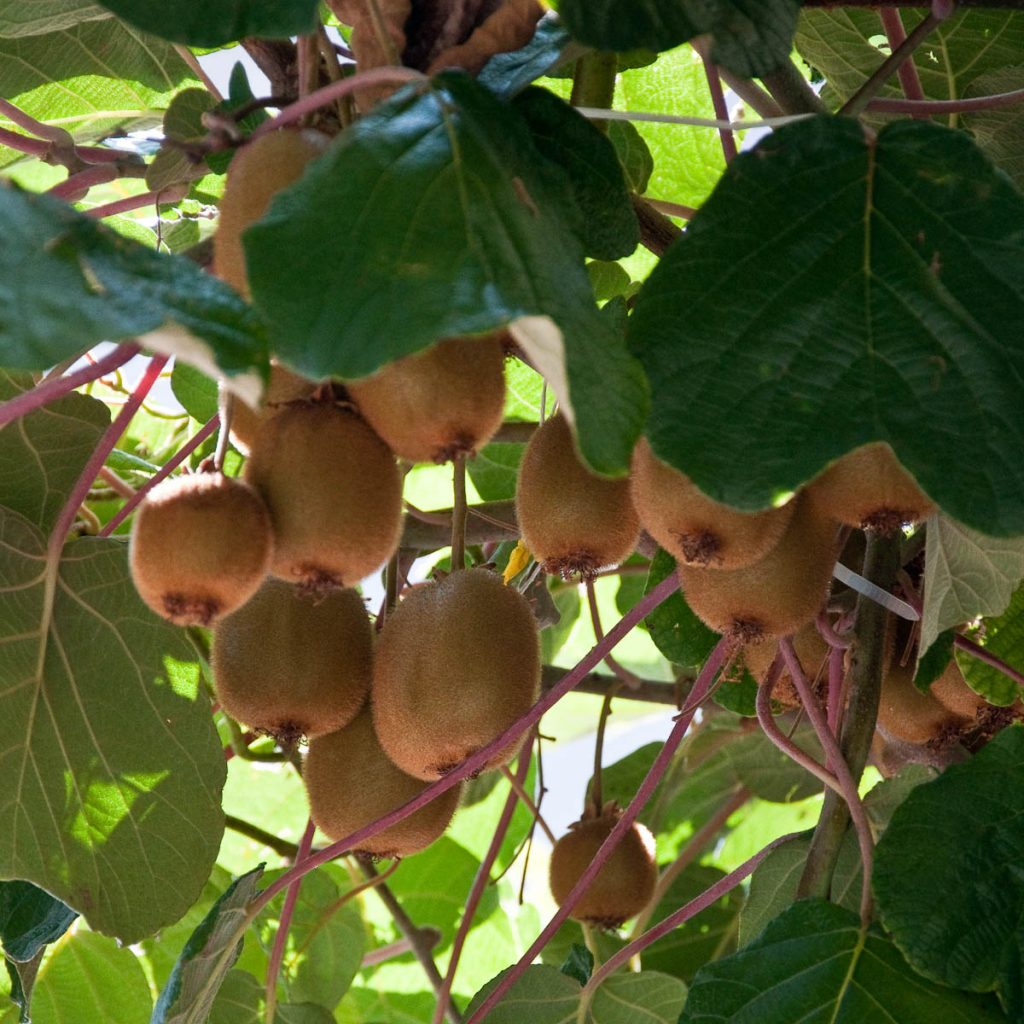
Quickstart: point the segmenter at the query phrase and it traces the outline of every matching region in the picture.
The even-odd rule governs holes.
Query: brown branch
[[[636,679],[636,688],[622,688],[616,693],[619,699],[679,707],[680,686],[692,682],[692,674],[680,678],[679,683],[664,682],[640,678]],[[578,692],[604,696],[610,687],[621,684],[617,677],[604,673],[595,672],[586,675],[574,689]],[[546,692],[556,687],[563,677],[567,674],[567,670],[553,665],[544,665],[542,671],[542,691]]]
[[[640,226],[641,243],[652,253],[660,257],[683,232],[668,217],[658,211],[645,199],[636,195],[632,195],[632,204]]]
[[[227,828],[260,843],[283,857],[293,861],[298,854],[298,845],[265,830],[256,825],[229,814],[225,814],[225,824]]]

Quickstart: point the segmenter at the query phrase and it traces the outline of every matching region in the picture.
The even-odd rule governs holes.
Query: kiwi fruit
[[[176,624],[208,626],[243,605],[257,590],[269,570],[274,546],[270,515],[258,492],[246,483],[213,471],[167,479],[155,486],[135,512],[129,551],[130,572],[140,597],[155,613]]]
[[[950,710],[929,693],[922,693],[913,683],[913,663],[903,667],[894,659],[883,679],[877,721],[878,726],[887,738],[918,745],[923,745],[949,734],[963,719]]]
[[[341,840],[419,795],[427,784],[403,772],[386,756],[376,737],[370,711],[367,707],[347,727],[312,740],[304,765],[303,780],[309,800],[311,816],[319,829],[332,840]],[[400,822],[361,842],[354,851],[382,858],[405,857],[423,850],[444,832],[457,808],[462,788],[461,784],[453,787]]]
[[[806,676],[812,685],[819,676],[828,657],[830,648],[818,631],[814,623],[810,622],[796,631],[792,638],[795,651]],[[777,638],[772,637],[745,647],[743,651],[743,660],[748,670],[758,684],[762,684],[778,652]],[[785,666],[773,689],[771,698],[787,708],[797,707],[801,703],[799,695],[788,671]]]
[[[566,578],[578,574],[585,580],[593,578],[599,568],[621,562],[632,552],[639,538],[640,523],[630,497],[629,481],[606,479],[593,474],[581,461],[576,450],[571,428],[560,412],[546,420],[534,433],[525,450],[518,477],[516,500],[518,522],[524,542],[545,572]]]
[[[236,398],[232,406],[230,430],[232,442],[242,454],[248,456],[255,435],[261,422],[275,415],[289,402],[310,398],[317,387],[316,383],[294,373],[278,363],[272,363],[268,383],[260,407],[255,410]]]
[[[634,450],[630,482],[633,503],[644,528],[667,551],[681,563],[725,570],[740,568],[760,560],[780,539],[793,514],[794,502],[756,513],[745,513],[710,499],[685,475],[662,461],[653,452],[646,438],[641,438]]]
[[[442,777],[475,752],[493,741],[531,707],[539,695],[541,665],[538,627],[526,598],[487,569],[468,569],[414,588],[388,617],[380,636],[375,657],[372,699],[374,723],[383,749],[400,769],[427,781]],[[481,770],[498,767],[512,758],[521,744],[519,737],[491,757]]]
[[[575,920],[607,928],[616,928],[642,911],[652,898],[657,880],[654,839],[648,828],[634,821],[569,914]],[[599,817],[586,817],[570,826],[569,831],[558,839],[552,849],[549,872],[550,888],[556,903],[562,905],[620,818],[622,812],[613,806],[605,808]]]
[[[805,488],[805,494],[824,512],[845,525],[891,535],[904,524],[916,522],[927,517],[935,510],[935,506],[898,461],[891,447],[882,441],[863,446],[848,453],[831,465]]]
[[[245,230],[265,214],[275,194],[301,177],[307,164],[325,150],[331,139],[321,133],[310,130],[283,129],[260,136],[238,150],[228,168],[216,233],[213,240],[213,269],[216,276],[228,283],[248,299],[250,294],[242,235]]]
[[[360,595],[352,589],[338,589],[316,601],[288,583],[270,577],[244,606],[219,621],[214,629],[212,662],[215,689],[222,708],[235,719],[274,737],[284,745],[295,744],[302,736],[313,737],[346,727],[367,701],[372,675],[372,628]]]
[[[932,682],[929,692],[932,697],[952,713],[964,719],[974,720],[980,712],[990,706],[984,699],[969,687],[954,657],[940,676]]]
[[[837,528],[833,520],[821,514],[813,504],[798,496],[794,513],[778,544],[756,563],[736,570],[718,570],[682,565],[677,569],[687,604],[710,628],[743,644],[759,643],[771,636],[783,636],[795,632],[815,618],[827,595],[837,552]]]
[[[471,455],[491,438],[502,422],[505,396],[503,334],[491,334],[481,338],[446,338],[426,350],[394,361],[370,377],[344,382],[352,398],[367,421],[399,457],[413,462],[443,463],[462,455]]]
[[[293,403],[259,425],[245,469],[245,478],[261,492],[270,510],[276,543],[271,573],[314,594],[323,594],[336,587],[352,586],[379,567],[392,555],[399,541],[402,521],[402,476],[389,448],[351,408],[330,400]]]

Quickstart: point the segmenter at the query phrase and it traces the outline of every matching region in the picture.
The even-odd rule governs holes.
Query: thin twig
[[[601,622],[593,580],[588,580],[585,585],[592,626],[596,642],[601,641],[605,635]],[[639,680],[637,676],[618,662],[612,655],[605,657],[605,663],[622,682],[626,688],[633,689],[638,688]]]
[[[298,845],[265,830],[256,825],[230,814],[225,814],[225,826],[235,832],[259,843],[283,857],[294,860],[298,852]]]
[[[467,517],[466,478],[466,463],[465,456],[460,454],[453,459],[453,507],[451,519],[452,526],[451,547],[451,572],[459,571],[465,568],[466,525]]]
[[[704,70],[716,117],[722,120],[728,119],[729,114],[717,68],[711,61],[709,57],[702,55]],[[729,163],[737,154],[736,142],[733,132],[728,129],[719,129],[719,135],[725,161]]]

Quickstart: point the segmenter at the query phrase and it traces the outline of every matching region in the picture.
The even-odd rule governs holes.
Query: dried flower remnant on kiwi
[[[293,747],[303,736],[312,738],[344,727],[357,715],[368,697],[372,673],[372,628],[360,595],[352,589],[340,589],[316,599],[271,576],[245,605],[214,627],[212,662],[216,694],[225,712],[236,720],[275,738],[282,747]]]
[[[258,427],[244,475],[263,495],[271,514],[276,545],[271,572],[313,594],[323,595],[338,587],[352,586],[381,566],[397,548],[402,524],[402,477],[392,452],[350,406],[334,401],[330,388],[321,389],[312,400],[292,403]]]
[[[484,337],[444,339],[424,351],[391,362],[370,377],[345,382],[349,392],[365,419],[399,457],[414,462],[444,463],[460,456],[471,455],[490,440],[502,422],[505,396],[503,335],[493,334]]]
[[[654,454],[646,438],[641,438],[634,451],[630,482],[633,503],[643,526],[662,547],[684,564],[728,570],[750,565],[762,558],[780,539],[794,511],[794,502],[757,513],[744,513],[709,498],[685,475],[661,460]]]
[[[654,839],[648,828],[635,821],[623,835],[611,854],[570,912],[570,918],[609,929],[616,928],[642,911],[652,898],[657,880]],[[621,809],[610,803],[599,816],[585,816],[560,837],[552,849],[549,870],[551,892],[559,906],[563,904],[621,817]]]
[[[600,568],[621,562],[633,551],[639,536],[640,523],[631,500],[628,479],[611,480],[597,476],[584,465],[578,456],[570,427],[563,414],[559,413],[548,419],[533,435],[524,454],[518,478],[516,500],[518,522],[525,544],[547,573],[568,578],[578,575],[585,580],[592,579]]]
[[[166,480],[154,487],[135,513],[129,555],[132,577],[139,595],[153,611],[175,624],[208,626],[241,606],[256,592],[269,568],[273,552],[273,537],[269,512],[259,494],[248,484],[216,472],[203,472]]]
[[[886,443],[876,442],[848,452],[807,485],[804,493],[823,511],[844,524],[889,535],[900,529],[904,524],[918,522],[934,512],[935,506],[899,462],[890,447]]]

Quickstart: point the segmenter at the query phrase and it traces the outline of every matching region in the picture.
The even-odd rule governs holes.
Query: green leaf
[[[44,369],[102,340],[113,340],[150,333],[142,342],[160,350],[172,352],[214,374],[214,362],[226,375],[237,376],[268,362],[262,324],[235,292],[186,258],[157,253],[112,232],[56,199],[0,187],[0,232],[5,240],[0,255],[0,336],[5,362],[18,369]],[[246,391],[258,392],[258,381],[245,379]]]
[[[586,984],[589,980],[594,968],[594,956],[585,945],[573,943],[567,957],[559,969],[562,973],[578,982],[581,986]]]
[[[131,453],[115,448],[107,459],[106,465],[118,473],[138,473],[151,474],[157,472],[161,468]]]
[[[737,678],[724,678],[713,693],[714,702],[727,710],[748,718],[756,716],[756,699],[758,684],[748,671],[744,670],[741,676]]]
[[[776,69],[789,59],[799,6],[798,0],[560,0],[559,12],[573,37],[595,48],[620,52],[640,48],[662,51],[709,32],[713,38],[712,59],[743,78],[758,77]]]
[[[28,882],[14,880],[0,883],[0,940],[7,958],[23,963],[32,960],[48,945],[61,937],[78,915],[59,900]]]
[[[632,284],[630,276],[618,262],[596,261],[589,261],[587,265],[587,273],[596,298],[599,302],[606,301],[625,294],[630,291]]]
[[[641,195],[646,191],[654,169],[654,160],[649,147],[636,127],[631,122],[613,121],[608,124],[608,137],[616,150],[629,190]]]
[[[566,642],[580,614],[583,603],[577,587],[560,587],[556,585],[554,590],[546,582],[555,608],[560,616],[558,622],[544,629],[541,634],[542,659],[545,664],[552,663]]]
[[[652,639],[658,649],[670,662],[685,666],[694,666],[702,664],[718,641],[718,635],[708,628],[690,609],[681,593],[677,591],[659,605],[645,620]],[[647,593],[675,571],[676,564],[671,555],[659,548],[652,560],[647,582]]]
[[[1016,590],[1004,614],[986,621],[983,630],[973,635],[972,639],[1011,666],[1020,669],[1024,666],[1024,585]],[[1009,706],[1020,698],[1020,685],[993,666],[988,665],[968,652],[964,652],[956,659],[970,687],[991,703],[1002,706]]]
[[[939,515],[930,518],[927,525],[925,590],[921,629],[920,650],[927,651],[944,630],[969,622],[979,616],[996,616],[1005,611],[1017,586],[1024,577],[1024,537],[993,538],[966,527],[947,516]]]
[[[980,110],[963,116],[964,126],[971,132],[979,145],[1013,180],[1018,188],[1024,188],[1024,112],[1019,105],[1009,107]],[[973,78],[964,91],[968,97],[992,95],[1024,88],[1024,67],[1009,67]]]
[[[114,133],[158,127],[163,113],[178,87],[197,84],[192,71],[168,43],[148,36],[112,18],[94,19],[99,9],[89,4],[90,20],[70,23],[77,15],[73,4],[67,14],[48,26],[30,21],[30,27],[46,31],[0,41],[0,95],[40,121],[57,120],[78,142],[92,141]],[[23,158],[23,154],[0,147],[0,166]],[[23,14],[56,6],[51,3],[16,4]]]
[[[543,88],[530,87],[516,97],[512,105],[526,122],[534,143],[542,157],[561,167],[567,175],[581,218],[579,235],[585,254],[596,259],[613,260],[629,255],[639,243],[639,227],[626,186],[622,168],[614,147],[607,136],[565,102]]]
[[[205,88],[189,88],[181,91],[174,97],[164,116],[163,124],[164,142],[146,171],[146,186],[154,192],[180,182],[189,182],[202,177],[210,170],[203,161],[196,161],[182,148],[182,144],[200,142],[207,134],[207,129],[203,121],[204,116],[216,107],[216,100]]]
[[[81,22],[106,19],[111,15],[99,5],[88,0],[36,0],[28,4],[21,0],[0,0],[0,38],[14,38],[51,33],[68,28]]]
[[[179,918],[197,897],[215,859],[224,823],[219,798],[226,768],[193,652],[182,632],[154,618],[137,597],[128,572],[126,546],[120,541],[87,538],[67,544],[58,565],[48,565],[46,538],[33,524],[15,512],[0,509],[0,634],[5,652],[0,664],[0,689],[4,694],[2,767],[10,782],[0,818],[0,875],[34,881],[83,914],[93,928],[132,942]],[[48,606],[49,580],[53,580],[52,607]]]
[[[635,1024],[639,1021],[649,1021],[653,1024],[676,1024],[686,996],[686,987],[678,978],[648,970],[637,973],[617,973],[608,978],[597,990],[590,1008],[589,1020],[594,1024]]]
[[[88,396],[72,393],[44,406],[0,429],[0,480],[4,481],[2,499],[5,506],[18,513],[47,533],[57,520],[66,499],[110,420],[109,412],[103,403]],[[0,402],[14,398],[34,386],[29,374],[13,374],[0,369]]]
[[[237,969],[233,969],[228,972],[218,990],[210,1014],[210,1024],[264,1024],[263,1002],[265,993],[264,985],[250,973]]]
[[[827,1021],[831,1024],[928,1024],[992,1024],[1003,1019],[988,1003],[935,985],[916,975],[905,963],[896,947],[875,928],[863,934],[856,913],[820,900],[804,900],[778,916],[752,944],[727,958],[704,966],[695,979],[679,1024],[739,1024],[750,1020],[763,1024],[791,1024],[795,1021]]]
[[[128,22],[159,37],[192,46],[216,47],[250,36],[277,38],[308,34],[315,29],[316,0],[262,0],[258,4],[245,0],[211,0],[200,5],[165,4],[160,0],[104,0],[103,5]]]
[[[586,277],[581,251],[563,214],[564,203],[573,203],[566,179],[552,167],[537,171],[537,152],[518,112],[460,73],[447,72],[434,79],[428,93],[407,88],[350,127],[326,153],[311,164],[301,180],[277,196],[265,218],[245,232],[245,246],[253,296],[270,321],[275,351],[293,368],[312,377],[358,377],[444,337],[477,333],[516,321],[514,335],[543,370],[576,425],[583,455],[597,472],[621,475],[626,469],[646,405],[644,380],[613,323],[600,316]]]
[[[953,628],[942,632],[919,660],[914,674],[914,684],[920,691],[927,693],[930,689],[932,683],[942,675],[953,656],[956,632]]]
[[[525,448],[525,444],[517,443],[492,442],[481,449],[476,456],[467,462],[467,471],[480,497],[485,501],[509,500],[515,497],[518,470]]]
[[[1024,889],[1019,856],[1024,839],[1024,728],[1017,725],[1006,728],[968,762],[950,767],[939,779],[917,788],[897,810],[877,847],[873,886],[882,921],[912,965],[924,975],[942,983],[979,992],[996,991],[1014,1021],[1024,1016],[1024,990],[1019,966],[1021,945],[1024,941]]]
[[[257,868],[235,880],[215,904],[187,942],[154,1008],[151,1024],[202,1024],[206,1021],[218,989],[237,958],[242,943],[238,931],[246,917],[249,905],[257,893],[256,889],[263,868]]]
[[[508,98],[515,95],[536,79],[548,73],[561,62],[564,53],[571,44],[570,37],[555,14],[549,11],[538,23],[531,41],[517,51],[496,54],[488,62],[477,77],[480,82],[502,98]]]
[[[723,747],[721,756],[729,763],[738,781],[763,800],[779,803],[790,803],[805,799],[821,790],[821,782],[776,747],[761,730],[745,731]],[[813,729],[805,722],[796,728],[791,737],[794,743],[821,763],[825,759]]]
[[[111,938],[81,930],[64,938],[54,949],[39,972],[32,994],[32,1019],[35,1024],[63,1024],[68,1021],[107,1021],[142,1022],[148,1020],[153,1007],[152,996],[140,961],[129,948],[119,947]]]
[[[536,965],[528,968],[487,1016],[487,1024],[522,1024],[526,1020],[532,1024],[575,1024],[580,990],[579,983],[552,965]],[[467,1018],[508,972],[502,972],[475,995],[466,1012]]]
[[[176,360],[172,371],[170,383],[174,396],[188,414],[201,423],[209,421],[218,411],[218,389],[216,381],[196,368]]]
[[[630,337],[653,386],[653,410],[646,430],[656,454],[690,476],[711,497],[747,511],[770,506],[778,496],[803,484],[841,454],[870,441],[885,440],[933,499],[968,526],[994,534],[1024,533],[1024,410],[1017,383],[1024,374],[1024,351],[1014,326],[1024,319],[1024,200],[965,135],[922,122],[895,122],[870,141],[857,121],[818,116],[782,128],[732,163],[714,194],[639,291],[630,323]],[[741,278],[744,298],[738,306],[734,292]],[[945,424],[955,421],[960,429],[950,438]]]

